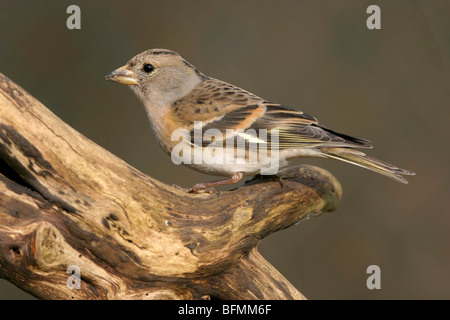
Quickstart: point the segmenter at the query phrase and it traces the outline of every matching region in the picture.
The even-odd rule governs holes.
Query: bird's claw
[[[184,188],[174,184],[172,186],[180,190],[182,190],[188,193],[199,194],[205,193],[212,194],[217,194],[218,197],[220,197],[220,191],[214,188],[208,188],[206,187],[201,184],[197,184],[187,188]]]
[[[262,175],[258,174],[254,176],[249,180],[245,181],[245,184],[248,185],[254,184],[259,182],[260,181],[267,181],[278,182],[281,188],[283,188],[284,185],[282,179],[277,175]]]

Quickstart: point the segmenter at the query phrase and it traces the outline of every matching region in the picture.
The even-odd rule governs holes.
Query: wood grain
[[[158,181],[140,172],[70,127],[39,102],[5,76],[0,74],[0,275],[37,298],[49,299],[304,299],[303,295],[257,252],[257,244],[267,235],[292,225],[308,215],[316,215],[336,208],[342,193],[339,183],[326,170],[306,165],[293,167],[281,173],[283,185],[269,179],[255,179],[231,191],[221,192],[220,198],[213,194],[189,194]],[[72,265],[79,266],[81,273],[81,289],[69,289],[67,268]]]

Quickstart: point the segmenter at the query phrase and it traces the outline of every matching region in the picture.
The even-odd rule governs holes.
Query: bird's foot
[[[204,193],[217,194],[219,198],[220,196],[220,191],[212,187],[220,186],[223,185],[234,184],[238,182],[242,179],[244,173],[240,172],[235,172],[231,177],[230,179],[227,179],[215,181],[210,182],[198,183],[194,185],[189,188],[184,189],[177,186],[176,187],[184,190],[190,193],[196,193],[194,194]]]
[[[199,183],[187,188],[184,188],[174,184],[175,185],[171,185],[176,188],[184,191],[188,193],[199,194],[205,193],[212,194],[217,194],[219,198],[220,196],[220,191],[214,188],[208,187],[203,183]]]

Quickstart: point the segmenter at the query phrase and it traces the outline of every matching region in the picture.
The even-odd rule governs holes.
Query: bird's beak
[[[127,66],[126,65],[119,68],[107,75],[105,77],[106,80],[114,81],[122,84],[131,85],[137,85],[138,83],[135,73],[127,68]]]

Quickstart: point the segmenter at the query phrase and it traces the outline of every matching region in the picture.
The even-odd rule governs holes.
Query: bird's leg
[[[241,172],[235,172],[230,179],[227,179],[209,182],[202,183],[198,183],[190,187],[185,189],[187,192],[194,193],[216,193],[220,195],[220,192],[213,187],[230,184],[234,184],[240,181],[243,177],[243,173]]]

